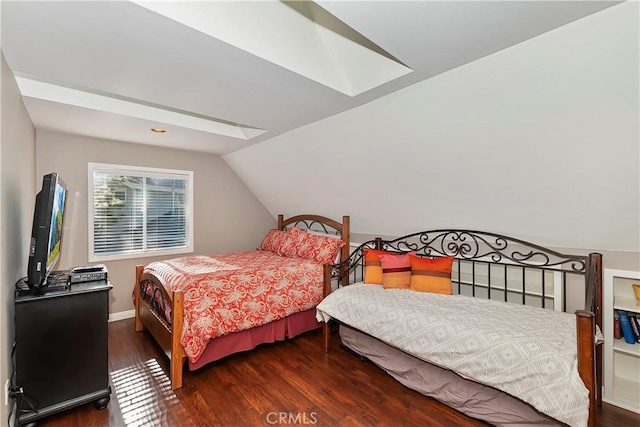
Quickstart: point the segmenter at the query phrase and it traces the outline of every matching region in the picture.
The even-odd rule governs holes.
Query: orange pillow
[[[452,290],[451,277],[452,267],[454,256],[432,258],[418,257],[414,255],[409,256],[411,266],[410,289],[417,291],[452,295]]]
[[[410,289],[411,271],[410,254],[396,254],[392,255],[386,254],[379,257],[382,265],[382,284],[385,289],[395,288]]]
[[[379,250],[375,250],[370,248],[364,248],[364,265],[365,263],[364,282],[366,284],[382,284],[382,267],[380,259],[380,255],[396,255],[397,253]]]

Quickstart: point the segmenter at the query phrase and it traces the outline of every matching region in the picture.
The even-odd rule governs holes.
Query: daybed
[[[491,233],[463,230],[435,230],[416,233],[393,240],[376,239],[361,244],[344,263],[325,267],[325,288],[328,295],[317,307],[317,319],[324,321],[324,347],[328,352],[331,329],[328,323],[332,319],[338,322],[343,345],[378,365],[403,384],[469,415],[495,425],[509,426],[529,424],[595,426],[595,406],[599,405],[602,373],[599,341],[601,318],[601,254],[567,255],[519,240]],[[332,292],[330,283],[346,278],[349,284]]]
[[[318,215],[300,215],[285,219],[283,215],[278,215],[278,229],[270,230],[258,250],[211,256],[187,256],[136,267],[136,282],[134,287],[135,321],[136,332],[147,328],[170,360],[170,379],[172,389],[181,388],[183,363],[187,358],[190,371],[230,354],[251,349],[262,343],[283,340],[322,326],[315,318],[315,307],[323,298],[323,265],[346,260],[349,254],[349,216],[344,216],[340,222]]]

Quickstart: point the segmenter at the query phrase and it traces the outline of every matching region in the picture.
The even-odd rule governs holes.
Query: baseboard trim
[[[135,316],[135,310],[134,309],[130,310],[121,312],[114,313],[110,313],[108,321],[111,322],[127,319],[132,318]]]

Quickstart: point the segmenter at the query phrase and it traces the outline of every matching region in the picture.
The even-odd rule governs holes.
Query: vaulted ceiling
[[[618,3],[607,1],[328,1],[304,2],[259,1],[171,2],[113,1],[68,2],[54,1],[2,1],[2,51],[16,77],[30,117],[37,128],[117,140],[222,154],[230,153],[350,109],[531,38]],[[151,127],[165,129],[164,133],[150,132]]]

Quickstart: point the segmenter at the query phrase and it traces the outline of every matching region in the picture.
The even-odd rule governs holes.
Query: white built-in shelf
[[[636,303],[637,302],[635,298],[626,297],[618,296],[614,296],[614,309],[633,312],[640,312],[640,307],[637,306]]]
[[[614,339],[613,343],[613,347],[615,351],[632,355],[636,356],[640,356],[640,344],[636,343],[637,344],[632,344],[626,343],[625,339]]]
[[[603,273],[603,331],[605,339],[604,344],[604,401],[635,412],[640,414],[640,344],[627,344],[624,339],[613,339],[614,310],[625,311],[632,313],[640,313],[640,307],[636,306],[637,302],[631,284],[640,283],[640,270],[618,270],[605,268]]]

